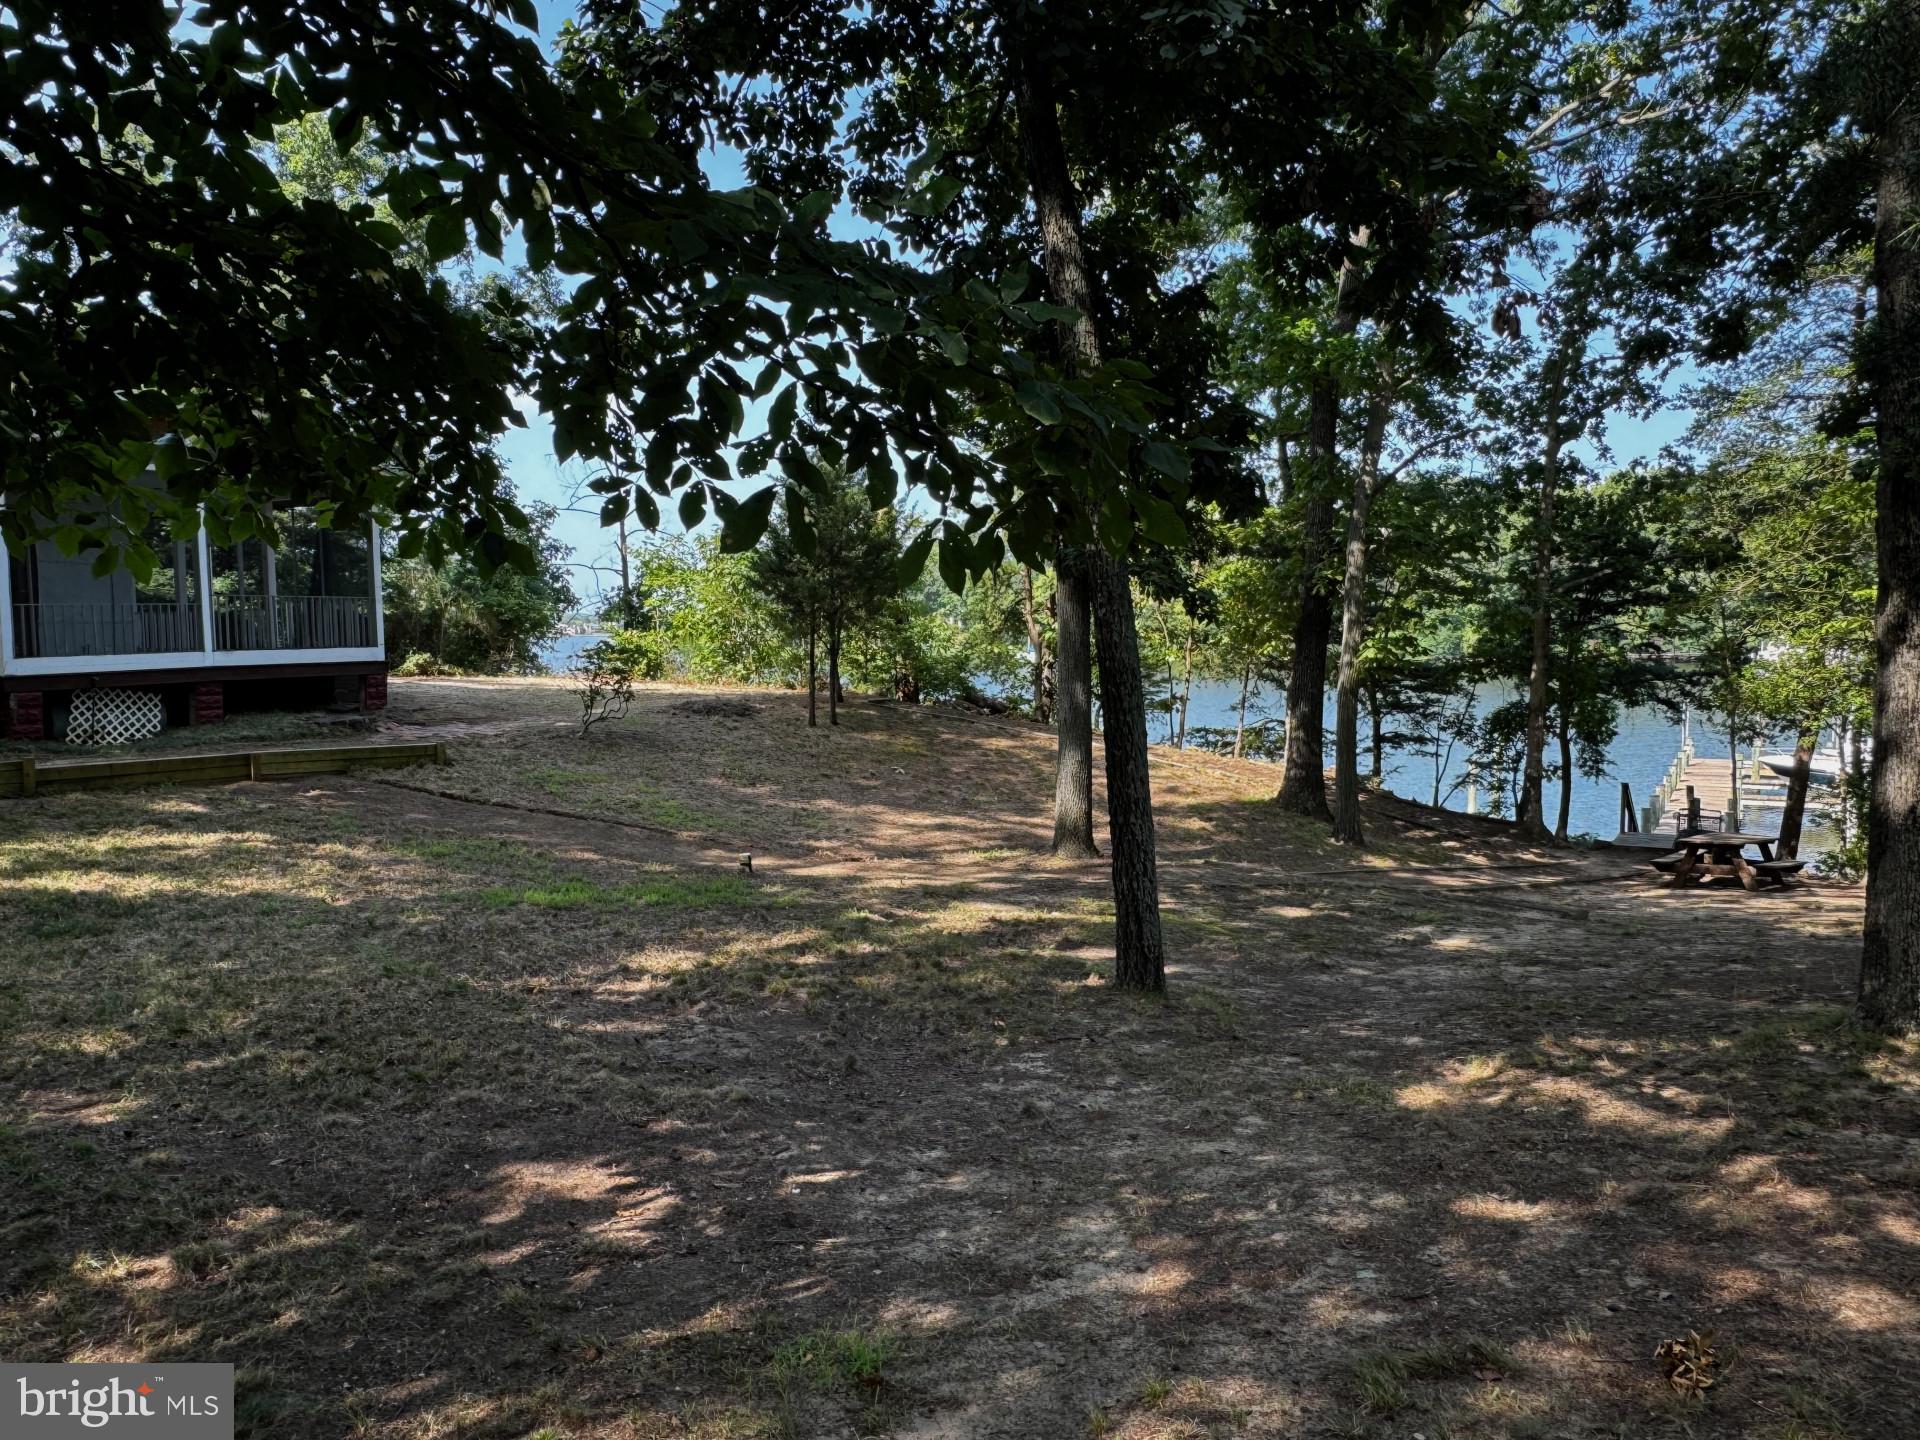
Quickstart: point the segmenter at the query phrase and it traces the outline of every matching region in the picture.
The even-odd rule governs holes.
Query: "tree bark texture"
[[[1381,702],[1377,689],[1369,689],[1368,708],[1371,735],[1370,776],[1377,781],[1383,777],[1383,755],[1384,741]]]
[[[807,637],[808,693],[808,728],[817,728],[817,682],[818,678],[817,657],[817,627],[810,625]]]
[[[829,712],[830,725],[837,728],[840,693],[839,664],[841,644],[841,630],[840,623],[837,619],[829,623],[828,648]]]
[[[1382,484],[1380,458],[1388,417],[1387,396],[1377,393],[1370,399],[1358,471],[1355,477],[1347,528],[1342,595],[1342,621],[1337,682],[1335,788],[1332,831],[1334,841],[1363,847],[1364,834],[1360,810],[1358,765],[1359,663],[1366,622],[1367,529],[1371,504]]]
[[[1056,606],[1055,717],[1057,722],[1055,820],[1052,854],[1067,858],[1093,858],[1099,854],[1093,831],[1092,768],[1092,690],[1088,600],[1079,558],[1063,549],[1056,558]]]
[[[1150,786],[1145,704],[1131,587],[1125,564],[1101,552],[1090,558],[1100,673],[1112,869],[1116,914],[1116,982],[1123,987],[1159,992],[1165,990],[1164,949],[1158,902],[1156,849]]]
[[[1788,859],[1797,858],[1804,825],[1805,806],[1811,779],[1811,761],[1817,743],[1817,731],[1809,731],[1798,736],[1775,851],[1777,858]]]
[[[1544,757],[1551,686],[1552,598],[1554,554],[1553,531],[1560,456],[1563,440],[1561,409],[1563,359],[1557,364],[1547,389],[1548,414],[1534,540],[1532,633],[1524,764],[1517,814],[1519,832],[1524,838],[1541,842],[1549,838],[1544,819]]]
[[[1287,687],[1287,732],[1282,783],[1277,799],[1282,808],[1318,819],[1331,818],[1326,796],[1323,716],[1334,597],[1325,574],[1334,512],[1334,483],[1338,465],[1338,429],[1341,395],[1338,380],[1324,375],[1310,389],[1307,442],[1300,601],[1294,629],[1290,675]],[[1340,271],[1330,332],[1338,337],[1351,334],[1358,324],[1361,269],[1349,256]],[[1363,249],[1369,241],[1369,229],[1357,229],[1352,242]]]
[[[1164,991],[1164,947],[1158,902],[1154,827],[1148,771],[1144,688],[1127,565],[1096,548],[1088,552],[1085,563],[1101,672],[1110,852],[1116,905],[1116,983],[1122,987]],[[1067,336],[1070,364],[1077,373],[1093,372],[1103,363],[1092,279],[1082,249],[1080,206],[1067,164],[1050,70],[1028,35],[1011,38],[1018,68],[1017,103],[1029,181],[1042,240],[1048,286],[1054,301],[1077,312]]]
[[[1022,599],[1023,613],[1032,661],[1032,700],[1035,719],[1044,724],[1050,721],[1052,714],[1052,688],[1049,659],[1043,630],[1039,621],[1032,569],[1023,565],[1022,570],[1024,588]]]
[[[1869,783],[1867,897],[1858,1003],[1861,1023],[1889,1034],[1920,1031],[1920,248],[1911,229],[1920,217],[1920,15],[1920,5],[1888,6],[1880,48],[1892,71],[1895,93],[1882,97],[1886,118],[1878,139],[1879,178],[1874,246],[1875,326],[1866,368],[1876,413],[1879,454],[1876,531],[1878,572],[1874,744]]]
[[[1557,843],[1565,844],[1568,839],[1572,785],[1574,773],[1570,710],[1563,695],[1557,718],[1557,735],[1560,770],[1559,798],[1554,837]]]
[[[1177,749],[1184,750],[1186,741],[1193,671],[1193,627],[1190,622],[1185,639],[1183,671],[1179,707],[1178,733],[1175,742]]]

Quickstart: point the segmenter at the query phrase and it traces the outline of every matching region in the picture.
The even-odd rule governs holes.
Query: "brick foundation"
[[[361,680],[360,709],[364,712],[370,713],[386,709],[388,701],[388,682],[386,672],[380,671],[363,676]]]
[[[19,692],[6,697],[4,706],[0,706],[0,720],[4,720],[6,737],[13,740],[30,741],[43,741],[46,737],[44,695],[40,692]]]
[[[224,719],[224,688],[222,684],[207,682],[197,684],[193,687],[189,705],[189,723],[196,726],[217,723]]]

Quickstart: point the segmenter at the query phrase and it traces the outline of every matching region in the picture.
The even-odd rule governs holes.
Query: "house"
[[[172,725],[218,721],[235,699],[259,709],[331,704],[378,711],[387,701],[378,526],[340,530],[318,527],[311,511],[291,510],[282,518],[279,550],[254,539],[215,546],[203,528],[192,541],[150,537],[161,563],[144,584],[126,569],[95,577],[90,554],[69,558],[48,541],[0,564],[0,727],[8,739],[62,738],[77,704],[87,712],[123,700]]]

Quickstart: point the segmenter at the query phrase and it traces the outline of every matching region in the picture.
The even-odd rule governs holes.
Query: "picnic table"
[[[1673,884],[1682,886],[1717,878],[1737,878],[1746,890],[1755,891],[1763,879],[1785,887],[1789,877],[1804,867],[1799,860],[1775,860],[1773,848],[1778,837],[1733,832],[1715,831],[1677,836],[1678,860],[1654,861],[1656,867],[1671,875]],[[1757,848],[1761,858],[1758,863],[1749,861],[1743,852],[1748,845]]]

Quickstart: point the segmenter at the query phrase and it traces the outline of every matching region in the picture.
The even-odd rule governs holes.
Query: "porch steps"
[[[216,784],[342,772],[361,767],[395,768],[427,763],[446,764],[446,742],[423,741],[398,743],[373,742],[221,752],[199,752],[109,759],[41,761],[36,757],[0,757],[0,798],[21,798],[72,791],[130,787],[153,784]]]

